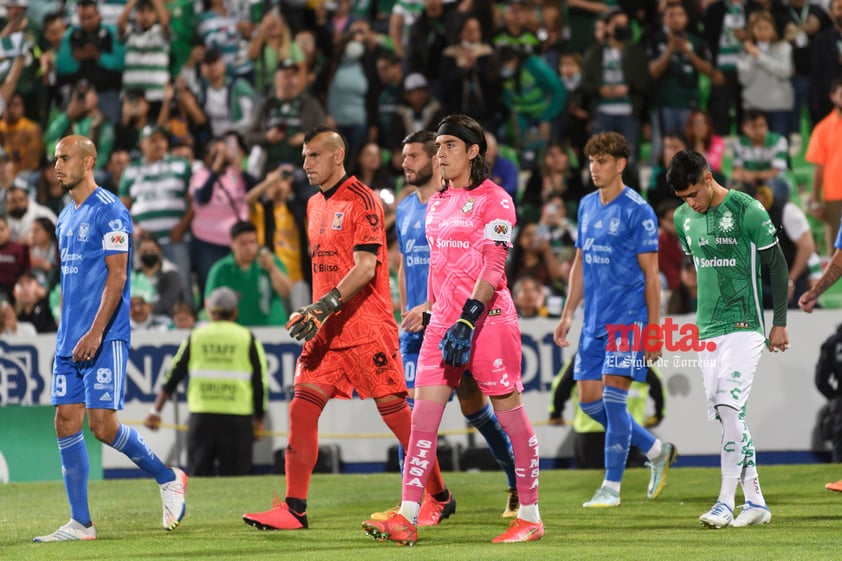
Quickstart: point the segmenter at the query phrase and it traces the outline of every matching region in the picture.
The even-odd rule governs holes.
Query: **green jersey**
[[[693,257],[697,273],[698,305],[696,322],[702,339],[740,331],[755,331],[765,334],[762,304],[760,259],[758,252],[778,244],[776,229],[767,212],[760,202],[741,192],[729,191],[721,204],[705,213],[696,212],[685,203],[675,211],[674,221],[684,252]]]

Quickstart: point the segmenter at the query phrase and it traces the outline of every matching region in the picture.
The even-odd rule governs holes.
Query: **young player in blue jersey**
[[[676,446],[663,443],[632,419],[627,407],[628,391],[632,381],[645,381],[647,361],[656,361],[660,355],[660,349],[642,350],[639,338],[624,349],[623,339],[636,329],[641,333],[647,325],[659,325],[660,287],[658,264],[658,222],[653,210],[638,194],[623,183],[622,173],[630,156],[630,146],[623,136],[615,132],[603,132],[591,138],[585,148],[593,181],[598,190],[583,198],[579,206],[577,250],[570,276],[568,298],[555,332],[555,340],[562,347],[568,346],[567,337],[575,309],[584,301],[584,321],[574,368],[582,410],[606,428],[604,481],[593,497],[582,505],[587,508],[619,506],[621,482],[630,445],[638,446],[648,458],[650,467],[649,499],[657,498],[665,485],[667,471],[677,456]]]
[[[427,299],[428,287],[430,249],[426,235],[426,219],[427,201],[442,185],[435,153],[435,133],[428,131],[418,131],[407,136],[402,143],[403,167],[407,184],[415,187],[415,192],[401,201],[396,211],[396,230],[402,258],[399,277],[402,317],[400,341],[407,386],[412,393],[414,387],[415,370],[424,334],[424,314],[429,313],[431,306]],[[503,518],[517,517],[519,505],[511,442],[499,423],[494,412],[470,374],[466,371],[456,392],[463,415],[484,437],[492,454],[508,477],[508,499]],[[419,525],[434,525],[455,511],[455,502],[448,491],[448,497],[425,496],[418,518]]]
[[[126,207],[112,194],[97,186],[93,176],[97,153],[94,143],[86,137],[74,135],[63,138],[55,148],[55,166],[59,183],[72,199],[59,216],[56,229],[60,249],[62,306],[57,338],[50,400],[56,406],[55,423],[65,485],[71,511],[71,520],[51,534],[34,538],[34,542],[47,542],[97,539],[89,510],[87,493],[89,461],[82,430],[86,412],[90,429],[98,440],[123,453],[158,482],[163,504],[163,527],[171,531],[178,526],[185,513],[184,490],[187,478],[182,470],[165,466],[133,428],[119,423],[115,412],[123,408],[127,358],[130,340],[129,314],[132,219]]]

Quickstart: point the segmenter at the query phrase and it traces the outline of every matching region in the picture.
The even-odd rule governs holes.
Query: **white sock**
[[[538,508],[538,504],[536,503],[532,505],[520,505],[517,517],[523,520],[530,522],[536,523],[541,520],[540,515]]]
[[[420,503],[409,501],[402,501],[400,506],[399,513],[412,523],[413,525],[417,525],[418,520],[418,516],[420,508]]]
[[[621,482],[617,481],[618,482],[612,481],[604,480],[601,487],[605,487],[616,491],[619,495],[621,487]]]
[[[659,439],[655,439],[655,442],[649,450],[645,452],[646,457],[650,460],[654,460],[660,457],[662,453],[662,443]]]
[[[738,483],[743,470],[744,456],[742,449],[743,424],[739,417],[739,412],[728,406],[718,406],[717,411],[722,428],[721,457],[721,468],[722,480],[720,494],[718,500],[727,505],[733,510],[735,505],[735,496]]]

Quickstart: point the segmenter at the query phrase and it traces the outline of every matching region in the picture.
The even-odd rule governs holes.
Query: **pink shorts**
[[[445,385],[457,388],[465,369],[470,372],[483,394],[492,396],[509,394],[515,391],[522,392],[523,388],[521,381],[521,361],[522,351],[519,326],[515,323],[484,325],[475,331],[468,364],[462,367],[449,366],[444,363],[442,353],[438,346],[446,331],[447,327],[427,326],[417,364],[415,387]]]

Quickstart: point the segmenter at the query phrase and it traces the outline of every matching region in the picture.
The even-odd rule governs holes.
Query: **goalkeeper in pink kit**
[[[412,430],[406,454],[401,507],[385,520],[368,520],[362,524],[365,532],[377,539],[412,545],[417,541],[417,518],[426,482],[436,457],[437,434],[446,404],[466,368],[472,372],[479,387],[490,398],[499,421],[512,442],[520,507],[517,517],[506,531],[492,540],[496,543],[535,541],[545,533],[538,509],[539,450],[537,438],[523,408],[521,397],[521,342],[517,316],[504,271],[516,216],[513,201],[501,187],[489,180],[490,170],[485,158],[486,144],[483,128],[472,118],[462,115],[451,115],[442,120],[436,133],[437,156],[446,185],[429,199],[426,217],[426,232],[430,247],[430,267],[428,297],[432,304],[432,315],[419,355],[415,386],[415,407],[412,413]]]

